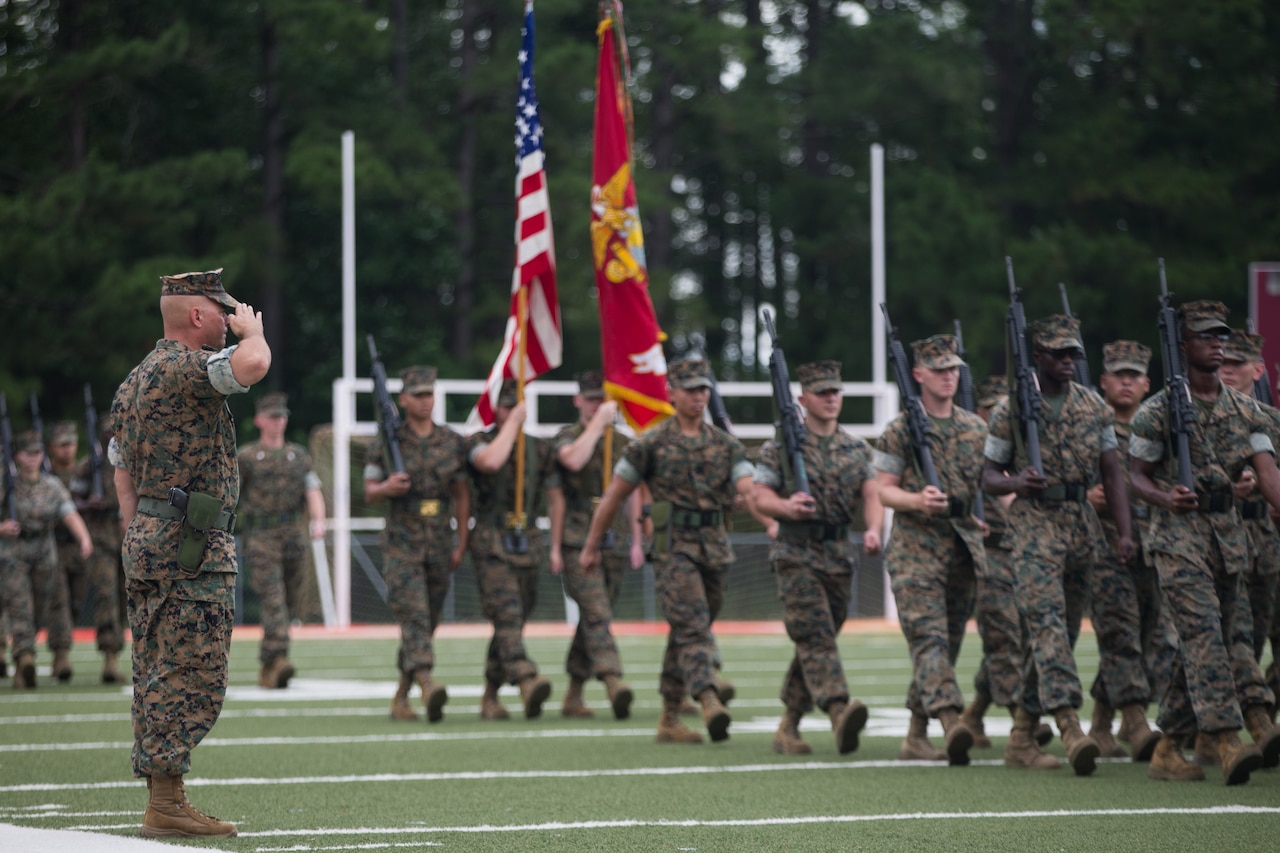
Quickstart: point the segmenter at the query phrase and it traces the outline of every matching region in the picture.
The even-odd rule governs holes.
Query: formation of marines
[[[1253,396],[1264,369],[1261,337],[1229,327],[1222,303],[1198,300],[1178,308],[1176,342],[1193,418],[1177,436],[1167,390],[1148,397],[1150,349],[1127,339],[1105,345],[1099,393],[1077,381],[1084,349],[1076,318],[1056,314],[1030,325],[1039,426],[1034,449],[999,378],[983,383],[971,413],[955,401],[963,360],[956,336],[941,334],[914,342],[912,375],[928,428],[910,428],[904,410],[872,446],[839,429],[843,385],[838,361],[800,365],[801,446],[766,442],[754,463],[740,441],[705,417],[714,378],[704,358],[682,358],[667,369],[674,416],[631,440],[614,429],[617,412],[597,371],[578,375],[577,420],[549,441],[524,433],[526,409],[517,382],[503,383],[493,426],[465,437],[433,419],[436,369],[419,365],[403,370],[397,440],[404,470],[384,469],[384,435],[370,447],[364,473],[366,501],[389,504],[383,542],[388,602],[401,629],[392,720],[419,719],[408,699],[416,686],[428,723],[441,722],[449,692],[434,677],[433,637],[453,573],[470,552],[485,616],[494,625],[483,673],[482,719],[506,719],[499,688],[516,686],[525,718],[539,717],[554,688],[523,646],[544,554],[581,613],[566,659],[565,717],[590,717],[586,685],[600,680],[614,718],[627,719],[633,700],[610,624],[626,571],[650,560],[669,631],[660,673],[658,743],[699,744],[704,736],[680,720],[693,700],[711,742],[729,738],[731,686],[722,680],[714,632],[734,557],[726,526],[736,505],[765,521],[784,625],[796,648],[780,689],[783,713],[771,745],[780,755],[810,754],[800,720],[816,708],[828,718],[838,754],[855,752],[868,714],[841,662],[836,640],[849,608],[856,526],[866,555],[883,551],[913,669],[904,704],[912,717],[899,759],[967,765],[971,750],[990,748],[983,717],[996,705],[1013,716],[1003,762],[1012,768],[1055,769],[1062,762],[1044,751],[1053,718],[1073,773],[1091,776],[1101,756],[1147,762],[1152,780],[1196,781],[1215,763],[1229,785],[1280,762],[1280,730],[1274,725],[1280,667],[1260,668],[1267,641],[1279,652],[1280,474],[1274,459],[1280,412]],[[90,586],[105,683],[118,682],[126,608],[133,639],[135,769],[151,789],[143,835],[235,835],[235,827],[191,807],[182,784],[191,752],[222,709],[238,561],[231,533],[240,532],[251,585],[262,604],[261,688],[285,689],[295,672],[287,651],[308,544],[325,536],[325,503],[307,450],[284,439],[288,398],[276,392],[258,397],[254,421],[260,439],[237,449],[227,399],[263,379],[270,362],[259,313],[227,295],[216,271],[162,277],[164,338],[122,384],[94,442],[107,442],[114,477],[77,458],[78,425],[59,422],[48,438],[31,430],[13,438],[0,531],[0,594],[16,689],[36,687],[35,630],[45,626],[56,680],[70,680],[70,629]],[[1073,652],[1086,613],[1092,617],[1100,652],[1089,732],[1078,717],[1085,691]],[[967,705],[954,668],[969,618],[976,618],[984,656]],[[941,749],[927,738],[931,718],[942,725]],[[550,518],[549,542],[529,519]],[[886,507],[896,515],[884,542]],[[1156,730],[1146,715],[1158,703]]]

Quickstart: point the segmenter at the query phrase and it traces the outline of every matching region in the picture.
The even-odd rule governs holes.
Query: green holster
[[[652,552],[656,554],[664,554],[670,551],[671,545],[672,512],[673,506],[670,501],[652,502],[650,509],[650,517],[653,523],[654,532]]]

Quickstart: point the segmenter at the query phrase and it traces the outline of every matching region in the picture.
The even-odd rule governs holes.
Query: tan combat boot
[[[1220,764],[1220,758],[1218,740],[1215,735],[1200,732],[1195,735],[1193,744],[1189,744],[1194,748],[1192,759],[1197,764],[1207,766]]]
[[[259,686],[265,689],[283,689],[287,687],[290,679],[295,675],[296,670],[286,657],[279,656],[264,664],[260,671]]]
[[[842,755],[851,753],[857,750],[859,745],[859,734],[866,724],[868,713],[866,706],[857,699],[847,703],[837,700],[829,703],[827,710],[838,752]]]
[[[1096,761],[1100,752],[1097,743],[1082,731],[1076,711],[1068,707],[1056,710],[1054,714],[1068,761],[1077,776],[1091,775],[1096,769]]]
[[[536,675],[530,675],[520,681],[519,686],[524,712],[527,719],[535,719],[541,715],[543,703],[549,698],[552,690],[552,684],[547,678]]]
[[[57,681],[62,682],[70,682],[73,676],[73,670],[69,658],[69,650],[65,649],[59,649],[54,651],[54,658],[52,666],[52,672]]]
[[[680,718],[682,700],[664,699],[664,705],[662,714],[660,718],[655,739],[655,743],[671,743],[692,744],[703,743],[702,735],[687,727]]]
[[[15,689],[34,689],[36,685],[36,672],[34,655],[29,652],[22,652],[16,659],[13,685]]]
[[[736,695],[736,686],[730,681],[721,679],[718,670],[715,674],[717,695],[720,702],[727,707]]]
[[[1133,751],[1132,758],[1134,762],[1144,762],[1152,760],[1152,756],[1161,738],[1160,732],[1151,730],[1147,719],[1145,707],[1140,703],[1133,703],[1121,707],[1122,726]]]
[[[201,813],[187,800],[181,776],[151,776],[149,782],[149,800],[141,828],[141,836],[145,838],[180,837],[233,837],[238,834],[235,825]]]
[[[942,724],[945,738],[944,746],[949,764],[953,766],[967,766],[970,762],[968,751],[973,745],[973,734],[962,721],[960,716],[960,712],[954,709],[943,709],[939,714],[938,718]]]
[[[1109,705],[1100,701],[1095,701],[1093,708],[1089,737],[1097,744],[1100,757],[1109,758],[1125,758],[1129,755],[1116,741],[1111,731],[1111,726],[1115,716],[1115,710]]]
[[[1038,716],[1032,715],[1020,707],[1012,707],[1011,711],[1014,719],[1013,726],[1005,748],[1004,760],[1005,766],[1012,768],[1046,770],[1058,769],[1061,765],[1058,759],[1045,753],[1037,742],[1033,734],[1040,724]]]
[[[1247,783],[1251,773],[1263,767],[1263,755],[1256,745],[1245,745],[1241,743],[1238,730],[1229,730],[1215,734],[1219,747],[1219,756],[1223,769],[1224,782],[1227,786]]]
[[[484,720],[504,720],[509,719],[509,714],[505,707],[501,704],[498,698],[499,685],[495,683],[486,681],[485,687],[480,704],[480,717]]]
[[[680,715],[687,716],[699,715],[702,709],[687,696],[681,700],[677,710]]]
[[[391,702],[390,718],[394,721],[416,721],[419,717],[409,704],[409,694],[412,683],[412,679],[408,673],[401,672],[396,692]]]
[[[615,719],[620,720],[628,719],[630,713],[630,707],[633,701],[634,695],[630,687],[622,681],[618,675],[608,675],[603,678],[607,694]]]
[[[1187,761],[1180,748],[1177,737],[1156,735],[1158,742],[1150,759],[1148,778],[1153,780],[1168,781],[1205,781],[1205,775],[1202,768]]]
[[[791,710],[787,710],[781,719],[772,741],[772,748],[774,752],[786,755],[810,754],[812,750],[809,744],[802,739],[798,728],[801,717],[801,713]]]
[[[103,652],[103,667],[101,679],[103,684],[116,684],[123,680],[118,669],[118,652],[108,650]]]
[[[443,708],[448,700],[447,690],[444,685],[434,682],[428,669],[423,667],[416,670],[413,675],[413,679],[419,685],[422,695],[422,699],[428,722],[433,723],[440,722],[444,717]]]
[[[1280,762],[1280,730],[1272,721],[1267,707],[1262,705],[1253,705],[1244,710],[1245,725],[1256,746],[1263,755],[1263,768],[1276,767]]]
[[[939,761],[948,759],[947,753],[933,746],[927,737],[928,717],[912,712],[911,719],[907,735],[901,745],[898,755],[899,760],[910,760]]]
[[[698,699],[703,709],[703,719],[710,738],[713,742],[727,740],[729,736],[728,728],[731,722],[731,717],[722,702],[715,687],[708,687],[699,695]]]
[[[594,718],[594,712],[584,703],[583,694],[584,682],[572,678],[563,700],[561,711],[562,716],[570,718]]]
[[[984,716],[990,705],[990,698],[982,695],[976,695],[971,703],[961,714],[961,720],[972,734],[973,740],[972,748],[985,749],[991,748],[992,744],[989,737],[985,733]]]

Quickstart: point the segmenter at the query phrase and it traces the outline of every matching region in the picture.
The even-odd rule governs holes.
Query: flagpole
[[[524,391],[525,379],[527,312],[527,288],[521,285],[517,293],[518,358],[517,365],[517,403],[523,403],[525,398]],[[522,424],[517,434],[516,447],[516,464],[514,526],[518,529],[525,529],[524,490],[526,439]]]

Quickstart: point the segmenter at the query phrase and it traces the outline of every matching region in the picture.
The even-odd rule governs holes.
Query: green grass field
[[[839,757],[824,718],[808,719],[804,731],[812,756],[778,757],[769,747],[780,709],[776,692],[791,649],[780,629],[763,635],[719,633],[726,674],[737,686],[730,740],[720,745],[661,746],[652,742],[659,709],[656,683],[663,638],[635,633],[620,639],[627,676],[638,696],[629,721],[613,721],[598,683],[587,690],[597,719],[567,722],[558,713],[566,638],[530,638],[529,651],[557,686],[541,720],[523,720],[514,688],[503,690],[513,720],[482,723],[477,715],[485,640],[449,628],[437,641],[437,678],[449,685],[451,698],[443,724],[392,724],[387,713],[393,682],[394,638],[314,636],[295,640],[293,655],[300,675],[286,692],[256,688],[256,638],[238,632],[232,655],[232,688],[221,719],[194,757],[187,787],[196,806],[239,825],[238,839],[184,842],[186,846],[233,851],[376,850],[380,849],[686,851],[943,850],[1273,850],[1280,835],[1280,771],[1257,772],[1246,786],[1224,787],[1218,768],[1208,768],[1209,782],[1177,785],[1147,781],[1145,765],[1109,760],[1091,777],[1008,770],[1001,763],[1007,715],[990,720],[996,748],[973,752],[973,766],[960,768],[895,761],[907,718],[902,702],[910,665],[901,635],[880,623],[846,632],[841,643],[853,690],[872,710],[860,750]],[[129,691],[91,683],[99,662],[87,642],[73,654],[78,676],[70,686],[54,686],[43,672],[38,691],[19,693],[0,685],[0,850],[8,850],[5,825],[136,836],[147,794],[129,770]],[[971,632],[960,667],[962,688],[970,689],[980,644]],[[1096,641],[1086,632],[1080,642],[1080,668],[1089,679],[1096,668]]]

